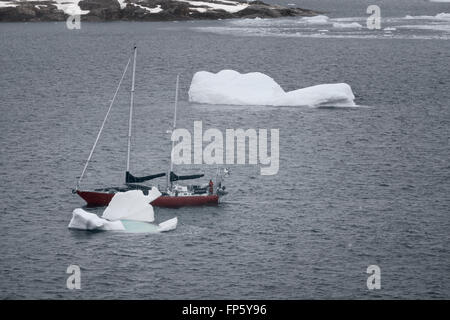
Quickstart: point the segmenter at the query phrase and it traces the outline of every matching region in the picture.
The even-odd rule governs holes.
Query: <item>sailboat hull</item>
[[[196,195],[194,196],[161,196],[152,202],[151,201],[151,205],[158,207],[175,208],[191,206],[217,205],[219,201],[219,196],[215,195]],[[77,190],[76,192],[79,196],[85,200],[88,206],[107,206],[113,197],[114,193],[99,192],[91,191],[83,191]]]

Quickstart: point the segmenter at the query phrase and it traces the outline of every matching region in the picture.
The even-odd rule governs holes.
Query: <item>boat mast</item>
[[[132,77],[131,94],[130,103],[129,118],[128,139],[127,160],[127,162],[126,171],[129,172],[130,166],[130,157],[131,143],[132,123],[133,108],[134,100],[135,79],[136,60],[137,48],[135,44],[133,51],[134,50],[133,66]]]
[[[179,74],[177,74],[176,83],[175,97],[174,106],[174,114],[172,131],[171,134],[176,128],[177,110],[178,100],[178,96],[179,78]],[[172,141],[171,150],[169,169],[167,176],[167,188],[169,191],[169,186],[170,184],[170,189],[172,189],[172,185],[170,177],[173,170],[173,162],[172,157],[173,159],[173,154],[174,145],[175,141]]]
[[[82,172],[77,182],[76,189],[74,190],[78,190],[85,173],[94,151],[96,147],[104,127],[111,110],[116,98],[118,92],[125,75],[131,60],[131,56],[130,56],[117,86],[112,99],[110,102],[110,104],[105,117],[103,121],[94,143],[84,167]]]

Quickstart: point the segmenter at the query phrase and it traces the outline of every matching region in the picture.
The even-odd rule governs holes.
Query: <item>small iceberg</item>
[[[71,220],[69,224],[68,228],[72,229],[87,230],[125,230],[124,224],[120,221],[109,221],[105,219],[98,217],[96,214],[88,212],[80,208],[78,208],[73,211]]]
[[[300,22],[310,24],[316,25],[327,24],[329,23],[329,17],[324,15],[315,15],[317,16],[308,17],[304,17],[300,19]]]
[[[344,23],[336,22],[334,23],[333,24],[333,28],[348,29],[359,29],[364,27],[360,24],[356,22],[348,23]]]
[[[178,221],[176,217],[165,221],[157,225],[152,223],[154,220],[154,211],[150,203],[161,195],[158,189],[154,187],[150,190],[148,195],[144,195],[141,190],[132,190],[125,192],[120,192],[116,193],[103,213],[102,217],[98,217],[96,214],[88,212],[80,208],[75,209],[72,214],[72,218],[68,226],[69,229],[111,231],[111,230],[120,231],[125,231],[137,233],[147,232],[154,233],[170,231],[176,229]]]
[[[328,84],[323,84],[296,90],[285,92],[277,82],[266,74],[255,72],[243,74],[233,70],[223,70],[215,74],[205,71],[196,72],[193,77],[188,94],[190,102],[207,104],[232,105],[250,105],[273,106],[314,106],[328,105],[341,106],[355,106],[354,100],[355,98],[351,88],[348,84],[344,83]]]

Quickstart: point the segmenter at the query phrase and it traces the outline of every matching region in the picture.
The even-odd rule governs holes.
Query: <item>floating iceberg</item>
[[[418,20],[434,20],[432,19],[441,20],[449,20],[450,18],[450,14],[448,13],[443,13],[440,13],[434,16],[429,16],[425,15],[417,16],[406,15],[404,18],[404,19],[411,20],[415,19]]]
[[[170,231],[175,229],[178,221],[176,217],[165,221],[157,225],[150,223],[154,221],[154,213],[153,208],[150,203],[161,195],[157,188],[152,188],[147,196],[140,190],[133,190],[125,192],[120,192],[116,193],[103,213],[101,218],[94,214],[79,208],[75,209],[72,214],[72,218],[68,226],[69,229],[90,230],[113,230],[135,232],[161,232]]]
[[[154,210],[150,203],[161,195],[160,191],[156,188],[154,186],[146,197],[141,190],[132,190],[125,192],[120,192],[116,193],[103,213],[102,218],[113,221],[123,219],[146,222],[154,222]]]
[[[308,24],[328,24],[329,22],[329,17],[324,15],[315,15],[317,16],[308,17],[304,17],[300,19],[300,22],[304,22]]]
[[[354,100],[355,98],[351,88],[348,84],[344,83],[330,84],[323,84],[287,92],[286,93],[276,81],[265,74],[257,72],[242,74],[236,71],[230,70],[223,70],[215,74],[204,71],[197,72],[193,77],[188,94],[190,102],[210,104],[237,105],[255,105],[278,106],[317,106],[324,105],[355,106]]]
[[[99,217],[95,214],[91,213],[79,208],[78,208],[73,211],[72,215],[73,215],[68,227],[68,228],[72,229],[87,230],[125,230],[125,228],[121,221],[109,221],[105,219]]]
[[[333,27],[336,28],[343,28],[341,29],[348,28],[352,29],[355,28],[362,28],[364,27],[360,24],[356,22],[349,23],[345,23],[335,22],[334,24],[333,22]]]

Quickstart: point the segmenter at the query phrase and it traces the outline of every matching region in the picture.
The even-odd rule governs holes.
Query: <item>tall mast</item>
[[[137,48],[135,44],[133,51],[134,50],[133,68],[132,75],[131,96],[130,100],[129,121],[128,139],[127,160],[127,164],[126,171],[129,172],[130,166],[130,156],[131,142],[132,122],[133,108],[134,98],[135,78],[136,60]]]
[[[174,114],[173,123],[172,134],[176,127],[177,112],[178,98],[179,76],[179,74],[177,74],[176,83],[175,97],[174,106]],[[172,186],[170,179],[171,172],[173,171],[173,163],[172,159],[173,155],[172,154],[174,147],[174,141],[172,141],[171,150],[169,169],[167,176],[167,189],[169,189],[169,185]]]
[[[82,172],[80,176],[76,186],[76,190],[79,190],[78,189],[91,159],[100,137],[106,122],[111,110],[118,92],[123,80],[131,60],[131,56],[130,56],[123,72],[118,85],[115,91],[107,112],[100,129],[97,135],[96,139],[92,148],[89,155]]]

